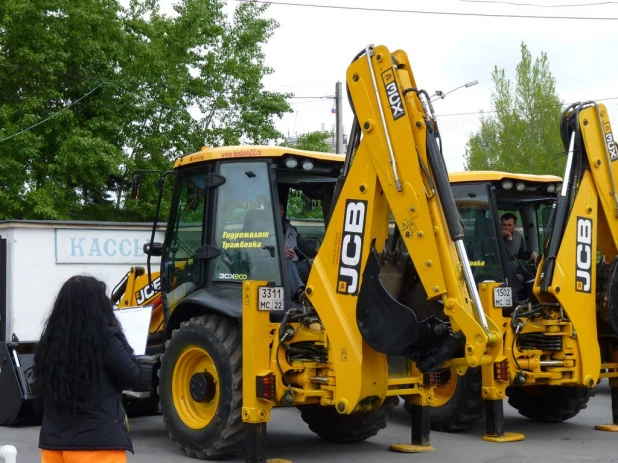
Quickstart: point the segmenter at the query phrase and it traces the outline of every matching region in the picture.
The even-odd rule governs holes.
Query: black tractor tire
[[[432,406],[430,411],[431,429],[440,432],[447,432],[451,433],[462,432],[469,430],[473,423],[484,419],[484,405],[481,394],[482,380],[480,367],[470,367],[463,376],[458,375],[453,369],[450,373],[452,378],[456,378],[457,384],[449,400],[440,406]],[[403,407],[409,412],[411,411],[409,402],[406,400]]]
[[[126,413],[129,418],[155,415],[159,413],[159,397],[155,393],[153,396],[143,399],[137,399],[124,396],[122,402]]]
[[[171,339],[167,343],[160,370],[158,392],[160,399],[160,407],[169,435],[189,457],[203,459],[220,459],[240,454],[244,451],[244,427],[242,419],[242,336],[238,321],[215,313],[196,317],[181,323],[179,328],[173,331]],[[214,396],[197,402],[190,393],[188,376],[208,372],[211,388],[216,391]],[[182,389],[183,395],[179,397],[173,397],[174,380],[176,390]],[[204,412],[204,402],[210,408]],[[212,365],[216,368],[216,375],[209,375],[214,372]],[[177,367],[179,360],[184,363]],[[176,370],[177,378],[173,377]],[[185,421],[191,421],[191,426]],[[205,363],[209,364],[206,370]]]
[[[553,386],[539,385],[541,386],[513,387],[507,388],[508,403],[523,416],[537,422],[562,422],[574,417],[582,410],[586,408],[589,400],[594,394],[594,390],[583,387]]]
[[[399,397],[387,397],[381,406],[375,410],[348,414],[339,414],[334,407],[315,404],[299,406],[298,408],[301,412],[301,417],[308,425],[310,430],[327,442],[336,443],[356,443],[364,441],[373,436],[386,427],[387,423],[392,416],[394,408],[399,404]]]

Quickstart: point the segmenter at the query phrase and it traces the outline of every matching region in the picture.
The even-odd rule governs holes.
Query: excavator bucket
[[[363,275],[363,282],[360,289],[356,313],[358,328],[365,342],[378,352],[393,356],[406,356],[416,361],[420,371],[429,371],[438,367],[441,363],[454,355],[463,346],[463,337],[458,333],[450,334],[447,324],[434,315],[427,315],[432,312],[427,303],[422,304],[424,310],[416,311],[398,301],[385,287],[380,278],[380,259],[376,250],[372,247]],[[426,300],[426,295],[421,285],[410,288],[405,284],[407,297],[415,293]],[[419,321],[418,315],[427,316]]]

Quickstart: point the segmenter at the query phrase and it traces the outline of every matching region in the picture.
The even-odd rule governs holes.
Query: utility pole
[[[344,154],[343,139],[343,125],[342,121],[343,117],[342,112],[342,82],[338,81],[336,84],[335,94],[336,112],[336,154]]]

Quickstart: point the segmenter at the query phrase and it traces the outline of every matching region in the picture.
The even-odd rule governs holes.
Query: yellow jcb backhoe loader
[[[592,102],[573,104],[563,113],[561,134],[568,155],[564,179],[548,176],[532,176],[491,172],[476,172],[452,176],[452,187],[460,214],[467,226],[465,242],[482,299],[493,298],[494,305],[485,304],[486,315],[500,327],[504,337],[503,350],[504,360],[492,368],[469,369],[465,376],[456,376],[453,371],[442,370],[434,394],[433,428],[444,430],[463,430],[483,415],[479,404],[497,372],[508,384],[507,393],[510,404],[524,416],[536,421],[559,422],[573,417],[585,407],[600,379],[609,378],[612,395],[612,424],[596,427],[603,430],[618,431],[618,311],[617,307],[618,199],[616,195],[617,152],[606,107]],[[526,248],[539,254],[538,267],[525,255],[507,256],[500,228],[500,217],[505,213],[515,214]],[[507,283],[501,289],[494,281]]]
[[[348,93],[356,116],[343,169],[340,156],[278,147],[245,146],[202,149],[177,161],[173,171],[162,174],[161,195],[166,178],[173,179],[174,193],[164,243],[152,243],[145,248],[149,256],[161,256],[160,284],[164,351],[151,356],[160,366],[155,383],[164,420],[172,439],[192,458],[222,458],[245,449],[248,462],[264,459],[265,426],[273,406],[296,406],[311,430],[326,440],[338,442],[363,441],[383,428],[400,396],[409,396],[412,413],[412,444],[393,447],[401,451],[427,451],[429,446],[429,408],[433,399],[434,370],[450,359],[462,375],[468,367],[492,366],[503,352],[501,331],[483,311],[465,251],[463,230],[449,184],[429,96],[417,87],[406,53],[370,45],[354,59],[347,72]],[[286,204],[290,189],[300,190],[308,197],[321,201],[327,230],[300,298],[293,298],[279,205]],[[502,400],[506,384],[495,382],[487,399],[495,419],[489,437],[502,439]],[[395,221],[395,234],[389,239],[389,214]],[[139,177],[135,179],[134,190],[139,191]]]

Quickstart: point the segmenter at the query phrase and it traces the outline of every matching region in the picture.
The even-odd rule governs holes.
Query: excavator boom
[[[613,263],[618,253],[618,199],[616,195],[616,180],[618,173],[617,154],[607,110],[604,105],[588,102],[571,105],[563,114],[562,139],[568,154],[563,186],[550,225],[550,234],[541,268],[538,273],[534,291],[540,301],[549,304],[557,302],[573,325],[581,358],[575,378],[587,387],[593,387],[598,380],[601,370],[600,343],[588,341],[598,337],[597,313],[597,300],[601,301],[600,310],[602,316],[618,334],[618,311],[610,298],[598,297],[599,286],[604,286],[607,292],[616,283],[611,275],[616,275],[614,271],[609,272],[610,281],[599,282],[597,271],[597,248],[602,258],[602,264]]]
[[[351,372],[361,370],[374,351],[391,355],[405,355],[414,360],[422,372],[433,369],[460,353],[464,353],[468,364],[474,366],[491,364],[494,360],[500,341],[497,328],[485,317],[461,241],[463,232],[438,143],[438,133],[431,115],[426,111],[427,93],[418,89],[406,54],[402,50],[392,53],[384,46],[370,46],[349,66],[347,74],[348,90],[357,125],[346,164],[345,179],[332,213],[323,243],[314,262],[306,290],[312,305],[316,307],[336,352],[347,352],[333,359],[337,371],[350,371],[339,378],[337,391],[356,390],[354,395],[359,398],[370,394]],[[388,236],[389,212],[394,217],[397,231],[412,260],[415,285],[406,288],[407,300],[416,301],[412,307],[403,304],[385,289],[379,277],[381,264],[388,259]],[[319,310],[328,305],[335,310]]]

